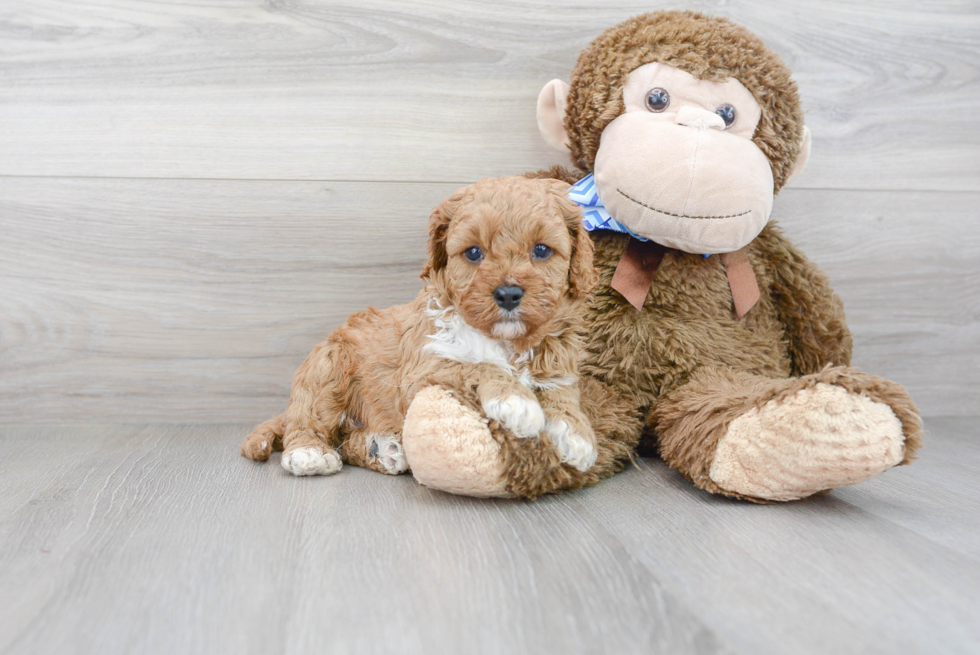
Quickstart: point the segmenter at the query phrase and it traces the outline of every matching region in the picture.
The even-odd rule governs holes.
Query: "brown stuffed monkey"
[[[594,243],[599,282],[591,300],[580,398],[599,438],[597,464],[585,474],[560,463],[538,439],[494,441],[484,421],[437,388],[417,395],[404,426],[403,443],[412,471],[421,483],[458,494],[531,496],[591,484],[620,470],[641,438],[701,490],[760,502],[794,500],[867,479],[893,466],[909,462],[920,444],[921,422],[903,386],[849,367],[852,343],[841,304],[824,275],[769,222],[773,196],[804,167],[811,146],[796,87],[784,62],[750,32],[726,19],[689,12],[655,12],[638,16],[604,32],[580,54],[569,84],[554,79],[538,98],[538,124],[546,141],[569,152],[577,171],[560,167],[530,175],[557,177],[573,185],[569,196],[580,204]]]

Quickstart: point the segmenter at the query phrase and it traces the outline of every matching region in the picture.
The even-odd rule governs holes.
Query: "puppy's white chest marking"
[[[517,354],[510,341],[492,339],[466,323],[451,307],[443,310],[433,299],[425,311],[437,329],[436,333],[428,337],[431,341],[424,346],[424,350],[453,361],[476,364],[483,363],[493,364],[514,375],[520,383],[532,391],[549,390],[571,385],[576,381],[571,377],[535,378],[526,366],[518,370],[518,366],[529,363],[534,355],[533,348]]]
[[[442,309],[435,302],[431,302],[425,311],[438,330],[428,337],[431,341],[424,346],[424,350],[453,361],[476,364],[485,363],[493,364],[513,374],[516,370],[512,360],[516,354],[511,342],[492,339],[467,324],[452,308]],[[528,354],[522,352],[518,360],[522,359]]]

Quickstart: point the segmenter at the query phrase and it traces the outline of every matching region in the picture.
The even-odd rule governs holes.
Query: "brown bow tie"
[[[643,241],[630,237],[627,247],[622,256],[612,279],[612,288],[622,294],[637,310],[641,310],[658,268],[668,248],[651,241]],[[726,270],[737,316],[741,318],[756,304],[760,297],[760,293],[757,281],[745,248],[734,252],[721,254],[720,259]]]

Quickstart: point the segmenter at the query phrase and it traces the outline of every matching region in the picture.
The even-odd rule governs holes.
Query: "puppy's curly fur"
[[[258,426],[242,443],[242,455],[264,462],[274,449],[283,449],[282,466],[293,475],[333,474],[343,461],[390,474],[404,473],[408,466],[400,442],[405,415],[418,390],[436,384],[452,392],[464,404],[485,413],[493,429],[505,429],[520,438],[550,438],[562,461],[579,470],[588,470],[596,461],[595,436],[589,421],[579,408],[578,367],[582,337],[583,300],[596,282],[591,239],[582,226],[580,209],[566,198],[567,183],[512,177],[484,179],[455,193],[432,212],[429,223],[428,260],[421,275],[428,283],[413,302],[385,310],[370,309],[354,314],[324,342],[316,346],[295,375],[287,412]],[[523,290],[518,306],[510,308],[494,297],[502,287]]]

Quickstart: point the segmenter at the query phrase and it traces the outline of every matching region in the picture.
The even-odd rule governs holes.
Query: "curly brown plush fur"
[[[639,437],[630,418],[637,414],[648,416],[646,437],[668,462],[702,489],[751,500],[761,500],[721,489],[706,476],[715,447],[731,420],[752,408],[779,399],[820,382],[836,385],[888,405],[900,420],[905,434],[905,452],[901,464],[910,462],[921,443],[921,425],[916,408],[901,385],[848,368],[852,341],[845,324],[841,301],[831,290],[824,275],[784,238],[776,225],[769,225],[751,245],[748,254],[763,293],[759,303],[741,320],[734,314],[725,271],[717,260],[671,250],[666,255],[640,314],[609,286],[628,239],[624,234],[594,233],[599,282],[589,302],[587,354],[581,371],[601,384],[582,394],[582,408],[588,414],[608,405],[610,396],[619,398],[622,419],[595,426],[600,451],[612,443],[636,443]],[[526,497],[596,482],[620,469],[617,461],[600,459],[588,480],[570,480],[549,468],[546,461],[529,459],[526,452],[516,451],[508,453],[508,486]],[[712,377],[711,370],[732,372]]]
[[[591,233],[599,282],[587,302],[585,353],[579,390],[581,407],[596,429],[597,465],[583,473],[562,465],[544,440],[520,440],[473,420],[465,427],[459,402],[433,394],[419,411],[412,437],[421,459],[411,465],[432,486],[467,494],[534,496],[594,483],[620,470],[643,431],[665,460],[700,489],[758,502],[795,500],[871,477],[892,466],[910,461],[920,443],[921,426],[915,406],[902,386],[849,368],[852,340],[845,323],[842,303],[830,288],[826,277],[771,224],[764,228],[735,247],[737,259],[662,248],[662,256],[627,260],[631,269],[652,276],[652,283],[628,288],[633,304],[611,286],[632,236],[601,230]],[[568,143],[579,175],[560,167],[526,175],[574,182],[594,169],[602,132],[624,111],[623,90],[632,71],[649,63],[667,64],[693,76],[695,87],[702,82],[736,78],[753,96],[762,114],[750,138],[768,159],[777,192],[796,170],[805,132],[797,91],[784,64],[757,37],[727,20],[689,12],[657,12],[636,17],[603,33],[579,57],[568,92],[563,135],[554,132],[560,85],[548,84],[539,99],[539,120],[548,143]],[[723,130],[710,107],[693,103],[677,109],[670,138],[700,143],[711,123]],[[616,142],[623,150],[601,158],[595,184],[619,162],[616,154],[636,155],[636,130],[654,122],[621,122]],[[755,275],[759,300],[736,313],[734,288]],[[721,150],[715,172],[730,173],[731,153],[758,150]],[[681,219],[708,220],[733,216],[680,215],[650,206],[651,211]],[[466,465],[469,452],[488,458],[478,468]],[[650,184],[649,196],[668,195],[672,188]],[[696,249],[704,245],[693,238],[684,243],[693,252],[729,252]],[[731,190],[723,185],[705,188],[724,199]],[[738,262],[738,274],[730,277],[725,261]],[[486,472],[476,485],[469,471]],[[768,178],[765,160],[755,159]],[[474,444],[466,454],[456,446]],[[665,144],[650,139],[647,148]],[[440,429],[451,438],[439,441]],[[651,170],[661,164],[654,155]]]
[[[745,249],[762,293],[759,302],[741,319],[735,315],[727,274],[720,260],[668,249],[657,271],[641,312],[637,312],[610,284],[630,237],[606,231],[592,232],[599,281],[589,301],[587,356],[581,370],[601,385],[582,395],[583,409],[608,403],[609,392],[627,404],[620,410],[625,420],[596,427],[601,450],[612,432],[636,429],[628,417],[646,416],[646,441],[700,489],[761,502],[767,499],[722,488],[709,475],[719,443],[735,420],[765,406],[774,406],[820,384],[887,407],[901,426],[901,464],[910,462],[921,443],[921,425],[915,406],[902,386],[849,368],[852,344],[840,299],[831,290],[827,278],[770,223]],[[638,16],[604,32],[581,53],[572,75],[564,124],[573,161],[584,173],[576,173],[559,166],[527,176],[550,177],[573,183],[592,170],[603,129],[623,112],[622,90],[631,71],[650,62],[666,63],[704,80],[738,79],[755,97],[763,111],[752,140],[769,159],[777,193],[793,170],[804,129],[798,93],[785,64],[754,35],[730,21],[693,12],[655,12]],[[508,451],[509,487],[527,496],[578,484],[550,471],[547,460],[528,466],[528,452]],[[600,459],[590,483],[616,471],[618,463]],[[636,441],[636,434],[620,439],[624,444]]]

